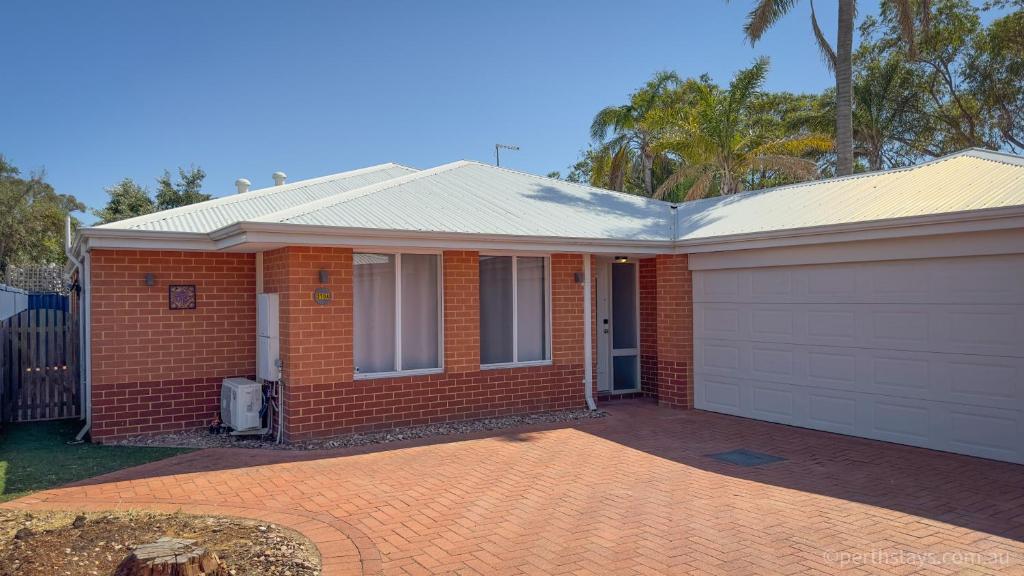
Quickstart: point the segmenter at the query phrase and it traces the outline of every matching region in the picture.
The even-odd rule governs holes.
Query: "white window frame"
[[[354,380],[360,380],[436,374],[444,373],[444,306],[443,255],[442,251],[416,250],[390,251],[386,250],[361,250],[352,254],[376,254],[391,255],[395,257],[395,360],[396,370],[381,372],[354,372]],[[401,330],[402,320],[402,254],[433,255],[437,256],[438,309],[438,332],[437,337],[439,367],[404,370],[401,368],[402,352],[402,334]],[[353,352],[355,348],[355,332],[353,328]],[[353,365],[356,359],[353,354]],[[353,306],[356,304],[353,296]]]
[[[552,283],[550,254],[542,253],[519,253],[513,254],[498,252],[489,253],[479,252],[478,257],[512,257],[512,292],[513,296],[512,325],[513,361],[499,363],[481,364],[481,370],[488,370],[523,367],[552,365],[552,342],[553,338],[552,327],[551,302],[552,298],[551,289]],[[518,362],[518,257],[543,258],[545,265],[545,284],[544,288],[545,300],[546,341],[545,346],[545,359]],[[482,346],[482,332],[480,336]]]

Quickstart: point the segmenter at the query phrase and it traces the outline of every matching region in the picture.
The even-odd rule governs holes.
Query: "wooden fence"
[[[34,309],[23,311],[0,322],[0,422],[44,420],[78,417],[80,412],[79,357],[77,317],[61,310],[49,309]]]

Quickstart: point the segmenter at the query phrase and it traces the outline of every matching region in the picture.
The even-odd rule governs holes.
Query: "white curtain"
[[[547,326],[545,298],[545,283],[546,268],[545,259],[541,257],[518,257],[517,262],[517,319],[518,361],[522,362],[542,360],[546,359],[547,345]]]
[[[513,314],[512,257],[481,256],[479,261],[480,283],[480,330],[481,364],[505,363],[514,361],[513,354],[512,328]]]
[[[395,256],[382,254],[354,254],[353,296],[354,300],[354,353],[357,373],[368,373],[395,371],[395,297]]]
[[[402,370],[409,370],[439,367],[438,334],[439,323],[438,304],[438,259],[437,255],[403,254],[401,258],[402,315],[401,322],[402,353],[401,366]]]

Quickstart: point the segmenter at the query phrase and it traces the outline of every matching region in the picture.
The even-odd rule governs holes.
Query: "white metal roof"
[[[971,149],[912,167],[816,181],[685,203],[678,206],[677,240],[696,240],[744,234],[876,221],[900,218],[1024,205],[1024,158],[985,150]]]
[[[668,204],[646,198],[528,174],[469,161],[459,161],[340,194],[258,218],[253,221],[358,228],[521,236],[637,240],[671,240],[673,213]]]
[[[260,216],[307,203],[404,175],[416,172],[414,169],[392,163],[388,163],[360,169],[222,197],[199,203],[149,214],[102,225],[97,228],[171,231],[178,232],[209,232],[237,222],[251,220]]]
[[[811,182],[680,204],[677,208],[664,202],[467,161],[456,162],[423,171],[387,164],[232,196],[101,226],[95,232],[146,234],[147,247],[160,240],[151,233],[170,232],[199,233],[210,241],[218,241],[246,226],[316,235],[333,228],[352,234],[416,233],[475,235],[492,238],[557,239],[665,245],[670,251],[674,240],[691,246],[768,233],[874,223],[918,216],[954,214],[971,218],[972,211],[1024,206],[1024,157],[981,150],[968,150],[913,167]]]

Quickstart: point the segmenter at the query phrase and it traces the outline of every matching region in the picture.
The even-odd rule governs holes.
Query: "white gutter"
[[[672,248],[665,251],[681,254],[786,246],[922,236],[1024,228],[1024,206],[1002,207],[844,223],[830,224],[784,229],[692,238],[681,238],[671,243]]]
[[[591,254],[583,254],[584,296],[584,388],[587,405],[590,410],[596,410],[596,404],[593,397],[592,335],[591,272]]]

